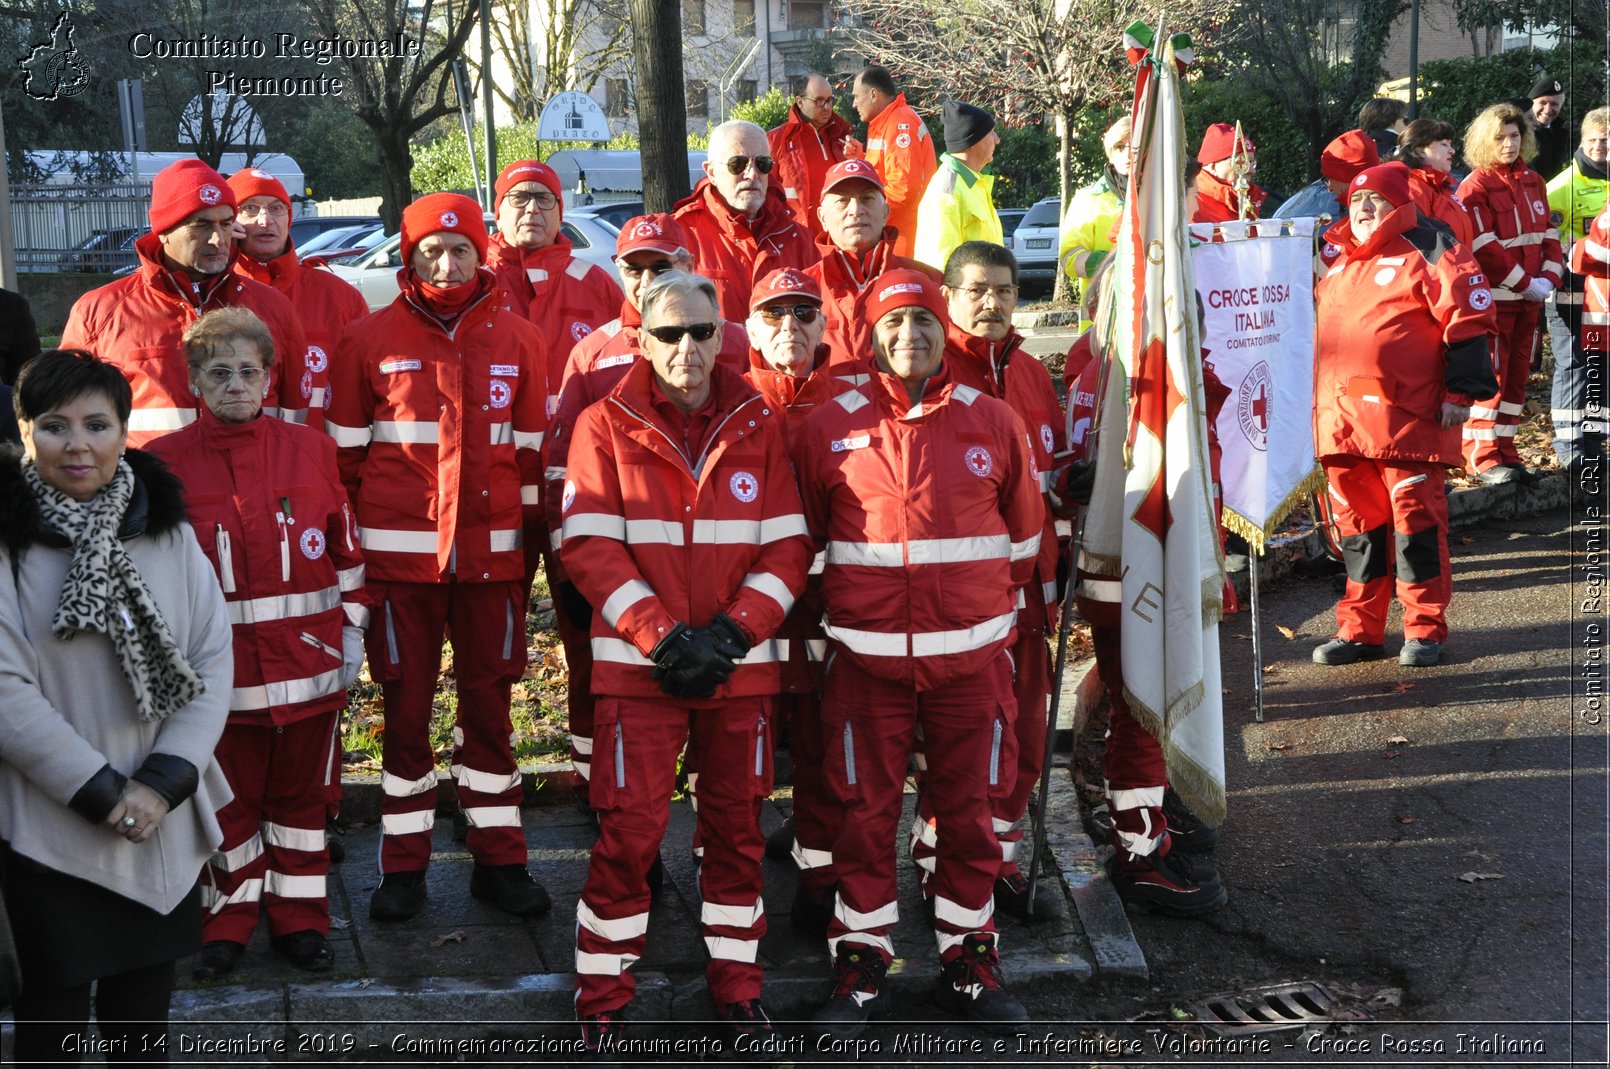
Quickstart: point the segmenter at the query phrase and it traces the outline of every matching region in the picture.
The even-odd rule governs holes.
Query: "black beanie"
[[[986,111],[972,105],[953,100],[946,100],[943,105],[943,130],[947,152],[954,154],[964,151],[984,138],[995,126],[995,119]]]
[[[1560,95],[1564,93],[1564,88],[1559,81],[1550,76],[1544,75],[1533,85],[1528,95],[1528,99],[1535,99],[1542,96],[1555,95]]]

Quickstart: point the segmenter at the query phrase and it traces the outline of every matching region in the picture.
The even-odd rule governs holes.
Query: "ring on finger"
[[[121,825],[127,829],[132,829],[137,827],[138,822],[133,816],[125,816],[121,821]]]

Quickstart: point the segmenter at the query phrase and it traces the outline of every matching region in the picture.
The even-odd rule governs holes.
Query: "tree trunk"
[[[412,201],[411,171],[413,162],[408,136],[395,130],[376,129],[381,176],[382,197],[379,212],[388,233],[399,233],[402,210]]]
[[[633,30],[633,51],[638,74],[636,97],[645,211],[668,213],[676,202],[689,194],[685,93],[683,79],[680,0],[628,0]]]

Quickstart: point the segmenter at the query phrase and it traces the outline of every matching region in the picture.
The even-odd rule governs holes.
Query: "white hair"
[[[674,296],[690,296],[696,293],[703,294],[709,301],[717,323],[721,322],[719,297],[715,284],[705,276],[674,270],[658,276],[643,292],[640,299],[640,315],[645,329],[656,325],[656,314],[660,305],[667,299]]]

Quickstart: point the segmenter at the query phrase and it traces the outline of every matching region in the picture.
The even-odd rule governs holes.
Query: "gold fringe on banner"
[[[1264,554],[1266,538],[1272,537],[1275,530],[1310,494],[1324,485],[1325,479],[1323,469],[1317,464],[1273,510],[1265,523],[1260,526],[1227,506],[1221,510],[1221,522],[1225,529],[1242,537],[1260,556]]]
[[[1123,696],[1133,718],[1163,746],[1168,781],[1180,795],[1192,813],[1211,826],[1217,827],[1225,819],[1227,804],[1225,787],[1178,747],[1171,744],[1160,718],[1136,698],[1126,685]],[[1202,703],[1205,697],[1205,684],[1200,681],[1174,701],[1167,714],[1170,723],[1182,720]]]

